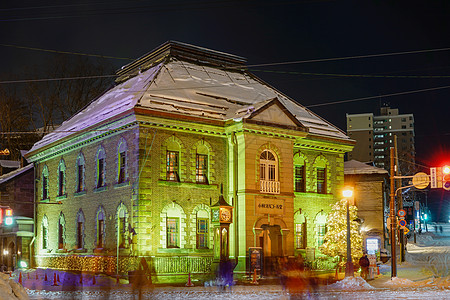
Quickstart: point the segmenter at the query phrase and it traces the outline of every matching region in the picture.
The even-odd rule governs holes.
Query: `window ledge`
[[[207,184],[203,183],[187,182],[168,181],[166,180],[159,180],[158,183],[159,186],[175,186],[183,188],[190,188],[207,189],[216,190],[218,186],[217,184]]]
[[[58,196],[57,195],[56,200],[62,200],[67,198],[67,194],[65,194],[63,195]]]
[[[40,202],[45,203],[49,203],[50,202],[50,198],[45,198],[47,199],[41,199]]]
[[[106,249],[104,248],[94,248],[93,251],[95,253],[106,253]]]
[[[86,194],[86,190],[82,190],[84,191],[79,191],[74,193],[74,195],[75,197],[82,196]]]
[[[96,187],[94,190],[95,193],[105,191],[107,190],[107,186],[105,185],[101,187]]]
[[[59,249],[55,250],[55,253],[67,253],[68,252],[67,249]]]
[[[116,183],[114,186],[114,188],[119,188],[123,187],[130,186],[130,182],[128,179],[127,181],[120,183]]]
[[[79,249],[74,249],[70,252],[77,253],[87,253],[87,249],[83,248],[77,248]]]

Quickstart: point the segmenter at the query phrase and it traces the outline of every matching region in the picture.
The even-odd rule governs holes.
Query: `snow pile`
[[[415,285],[415,282],[405,278],[393,277],[385,283],[386,286],[393,287],[398,287],[411,286]]]
[[[374,287],[373,287],[366,282],[363,278],[359,277],[347,277],[342,280],[328,286],[329,289],[340,289],[351,290],[370,289],[374,289]]]
[[[4,273],[0,273],[0,299],[5,300],[18,300],[16,299],[22,300],[29,299],[28,295],[23,286],[17,283],[10,279],[9,275]]]

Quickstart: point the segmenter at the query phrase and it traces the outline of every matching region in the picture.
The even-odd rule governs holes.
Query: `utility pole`
[[[394,135],[394,139],[395,159],[395,163],[396,169],[395,167],[396,174],[399,178],[397,183],[398,185],[396,186],[402,187],[401,171],[398,156],[397,139],[397,135]],[[400,256],[401,262],[405,262],[405,238],[404,231],[402,227],[399,228],[400,251]],[[398,210],[403,209],[403,203],[402,194],[400,191],[398,198]]]
[[[396,226],[395,211],[395,181],[394,176],[395,178],[394,161],[394,147],[391,147],[390,150],[390,221],[391,219],[390,226],[390,232],[391,254],[391,278],[392,278],[397,276],[396,255],[396,243],[395,230]]]

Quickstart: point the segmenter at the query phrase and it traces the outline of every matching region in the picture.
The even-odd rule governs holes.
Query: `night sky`
[[[450,163],[450,128],[449,124],[450,92],[450,1],[248,1],[217,0],[205,1],[178,0],[164,1],[3,1],[0,5],[0,33],[1,74],[12,72],[20,78],[25,68],[37,64],[46,69],[45,61],[53,54],[44,51],[19,48],[15,46],[118,57],[110,62],[117,68],[146,53],[168,40],[175,40],[246,57],[251,71],[268,83],[337,126],[345,130],[346,113],[379,112],[380,105],[388,104],[404,113],[413,113],[415,117],[417,164],[428,167]],[[429,196],[443,212],[445,200],[449,202],[450,192],[435,191]],[[357,99],[371,97],[371,99],[332,104],[337,101]],[[414,92],[395,96],[386,95],[405,92]],[[342,59],[355,56],[365,56],[360,58]],[[435,89],[421,92],[413,91]]]

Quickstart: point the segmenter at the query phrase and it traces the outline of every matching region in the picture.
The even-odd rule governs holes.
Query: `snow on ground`
[[[22,285],[19,284],[10,278],[9,274],[4,273],[0,273],[0,299],[5,300],[24,300],[29,299],[27,292]]]
[[[363,278],[359,277],[346,277],[346,278],[328,286],[329,289],[342,289],[349,290],[368,289],[373,289],[374,287],[367,283]]]

